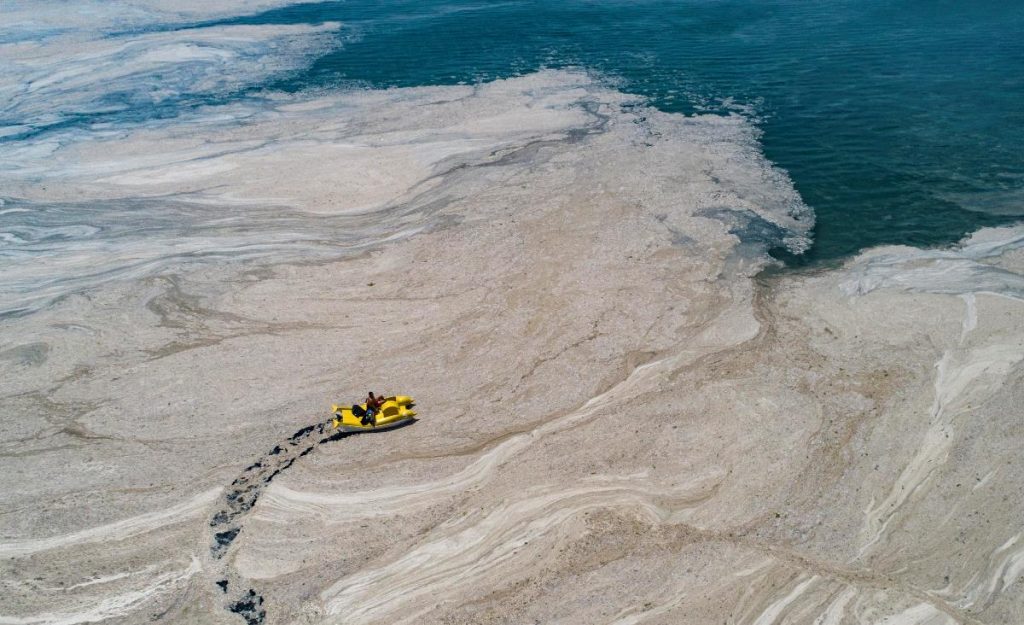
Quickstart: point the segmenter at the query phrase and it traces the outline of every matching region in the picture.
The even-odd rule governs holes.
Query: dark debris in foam
[[[310,425],[295,432],[289,439],[289,441],[294,441],[304,436],[312,431],[318,427],[317,425]],[[321,429],[324,426],[320,425]]]
[[[240,527],[236,527],[224,531],[218,532],[214,534],[214,543],[211,549],[211,555],[216,559],[220,559],[224,554],[236,538],[240,531]]]
[[[261,458],[246,467],[239,476],[234,479],[223,496],[220,507],[211,517],[209,525],[214,531],[210,552],[213,560],[221,561],[244,527],[244,518],[256,503],[264,488],[277,476],[292,466],[298,458],[308,455],[320,444],[332,442],[347,437],[350,433],[336,432],[326,437],[327,425],[320,423],[304,427],[292,434],[285,443],[276,445]],[[242,617],[248,625],[262,625],[266,618],[263,596],[250,589],[240,598],[226,606],[228,610]],[[215,583],[222,593],[228,593],[229,576],[225,575]]]
[[[232,612],[239,615],[246,621],[247,625],[262,625],[266,617],[266,612],[263,606],[264,598],[252,589],[248,589],[250,590],[237,601],[229,605],[228,609]]]
[[[231,486],[223,496],[221,508],[212,515],[209,525],[216,530],[210,554],[216,559],[221,559],[242,528],[238,518],[249,512],[258,500],[264,487],[270,483],[273,479],[292,466],[297,458],[304,456],[311,452],[316,445],[307,445],[300,453],[296,454],[296,447],[305,440],[315,436],[321,436],[325,430],[325,424],[320,423],[304,427],[290,436],[287,443],[275,445],[265,456],[249,465],[231,482]],[[321,441],[337,440],[342,437],[329,437]]]

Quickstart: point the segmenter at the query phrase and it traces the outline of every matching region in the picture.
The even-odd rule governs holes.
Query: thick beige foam
[[[216,154],[181,128],[157,125],[109,142],[95,160],[73,157],[106,176],[88,184],[54,164],[54,201],[72,190],[117,199],[180,191],[210,210],[254,210],[251,232],[213,232],[204,249],[283,237],[261,197],[296,215],[288,227],[309,226],[310,208],[362,215],[350,224],[372,242],[329,260],[296,245],[287,264],[265,255],[240,263],[158,257],[142,271],[68,285],[63,296],[5,324],[0,336],[3,411],[0,622],[242,622],[223,607],[249,586],[264,597],[268,623],[905,623],[1010,623],[1024,615],[1020,527],[1022,310],[1017,287],[1024,271],[1020,229],[985,230],[959,248],[940,252],[893,248],[868,252],[837,269],[754,279],[765,265],[764,245],[799,242],[810,222],[788,180],[760,156],[755,131],[740,118],[684,118],[649,110],[581,73],[546,72],[490,85],[329,95],[251,110],[247,122],[210,123],[227,148]],[[211,557],[210,502],[248,465],[303,426],[327,419],[331,402],[352,400],[369,390],[415,395],[422,420],[401,430],[319,444],[266,487],[223,560]],[[755,219],[775,225],[780,240],[743,242],[733,233]],[[180,167],[203,153],[217,174]],[[113,242],[111,256],[127,257],[138,242]],[[103,261],[87,247],[67,265]],[[227,595],[213,584],[230,578]],[[311,184],[290,179],[306,170]]]

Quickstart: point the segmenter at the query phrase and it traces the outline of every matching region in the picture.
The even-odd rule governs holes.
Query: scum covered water
[[[765,156],[789,172],[803,198],[818,214],[814,248],[800,262],[836,259],[873,245],[895,243],[925,246],[951,243],[978,227],[1016,221],[1024,212],[1024,106],[1024,2],[835,1],[814,3],[785,0],[752,2],[748,0],[500,2],[433,0],[387,2],[352,0],[293,5],[216,24],[317,24],[339,20],[343,44],[324,53],[305,68],[216,97],[222,99],[247,97],[266,89],[291,91],[345,85],[379,88],[476,82],[530,72],[542,67],[582,67],[618,81],[622,89],[647,96],[659,109],[675,112],[733,112],[754,118],[762,129]],[[140,106],[119,110],[118,115],[166,114],[166,108]]]

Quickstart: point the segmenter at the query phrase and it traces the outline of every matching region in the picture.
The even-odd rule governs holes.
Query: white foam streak
[[[95,40],[70,42],[61,40],[28,48],[0,46],[0,58],[5,60],[0,69],[0,98],[4,98],[3,116],[24,126],[44,127],[79,114],[113,113],[134,107],[159,104],[169,99],[185,95],[191,98],[230,92],[243,86],[264,81],[274,75],[304,67],[314,55],[335,44],[333,36],[340,26],[335,22],[317,26],[302,25],[220,26],[119,36],[97,36]]]
[[[889,247],[869,250],[847,264],[848,279],[840,283],[840,289],[849,296],[861,296],[881,289],[958,295],[964,302],[959,341],[944,352],[936,367],[933,402],[929,412],[929,424],[913,456],[900,474],[887,496],[878,502],[872,501],[866,510],[859,557],[863,557],[882,537],[890,521],[946,460],[955,442],[955,421],[969,401],[980,402],[1000,389],[1010,373],[1024,358],[1024,348],[999,336],[974,340],[979,315],[977,294],[985,293],[1024,302],[1024,276],[1007,270],[987,260],[1024,247],[1024,227],[984,229],[973,234],[953,250],[926,250],[904,247]],[[990,344],[972,345],[987,339]]]
[[[186,581],[202,569],[198,558],[192,557],[189,567],[182,571],[165,573],[158,576],[148,585],[140,589],[104,598],[82,611],[61,613],[43,613],[30,616],[0,616],[0,625],[75,625],[81,623],[91,623],[124,616],[136,610],[145,602],[169,590],[181,582]]]
[[[27,556],[43,551],[87,543],[123,540],[167,526],[183,522],[205,512],[221,493],[222,489],[218,487],[203,492],[187,500],[169,508],[139,515],[107,524],[67,534],[45,538],[19,540],[0,543],[0,557],[10,558]]]
[[[967,293],[960,296],[965,301],[965,313],[962,325],[960,340],[961,346],[968,334],[977,327],[977,308],[976,297],[974,293]]]
[[[857,590],[852,587],[847,587],[837,596],[831,601],[825,611],[815,619],[813,625],[839,625],[842,621],[846,608],[849,603],[857,594]]]
[[[667,613],[683,605],[689,595],[685,590],[685,584],[680,587],[672,587],[661,593],[662,596],[651,601],[655,607],[639,611],[631,609],[627,613],[619,615],[610,625],[637,625],[648,620]],[[574,622],[570,617],[567,622]]]
[[[353,493],[299,491],[277,483],[271,485],[262,497],[254,518],[274,523],[289,523],[297,517],[317,516],[326,524],[348,523],[354,520],[405,513],[430,504],[447,495],[456,494],[481,485],[490,479],[498,468],[542,439],[569,429],[611,405],[626,405],[631,398],[642,394],[665,375],[702,354],[696,350],[683,350],[671,356],[646,363],[635,368],[628,377],[605,392],[590,399],[581,407],[544,423],[529,431],[509,438],[483,453],[458,473],[441,479],[407,486],[385,488]],[[745,319],[735,320],[728,309],[721,319],[708,325],[693,342],[695,348],[706,342],[713,346],[720,335],[728,334],[727,345],[743,342],[756,335],[758,325]]]
[[[1017,581],[1024,572],[1024,543],[1021,539],[1024,533],[1017,533],[1006,541],[989,556],[984,570],[977,572],[961,592],[957,593],[959,597],[954,604],[960,609],[968,610],[987,606],[992,598],[1005,591]],[[945,591],[936,594],[948,596],[952,593]]]
[[[377,569],[364,569],[356,576],[344,578],[321,594],[327,614],[341,615],[345,623],[357,623],[377,620],[425,597],[430,597],[430,604],[419,610],[405,611],[400,622],[412,622],[440,598],[467,583],[479,584],[481,577],[494,568],[510,564],[527,544],[559,527],[567,519],[589,509],[624,506],[639,508],[654,520],[662,522],[679,522],[685,509],[704,499],[721,476],[697,480],[677,488],[660,491],[628,482],[590,485],[533,495],[518,501],[500,505],[481,518],[468,517],[442,528],[424,543]]]
[[[900,612],[896,614],[886,616],[883,622],[887,625],[952,625],[958,622],[953,617],[939,610],[933,605],[926,603],[920,603]]]
[[[153,120],[129,133],[67,131],[61,143],[44,138],[19,141],[15,149],[0,152],[0,166],[9,184],[29,196],[27,205],[13,205],[0,221],[5,278],[0,287],[0,310],[35,309],[65,294],[80,291],[113,278],[138,278],[180,262],[268,257],[283,260],[340,255],[425,226],[431,214],[414,203],[394,206],[438,187],[437,172],[468,162],[494,160],[491,155],[597,123],[597,118],[583,109],[582,102],[597,85],[584,75],[549,72],[531,77],[476,87],[440,87],[387,92],[352,92],[306,100],[288,98],[279,107],[260,101],[210,108],[169,120]],[[426,106],[449,102],[456,109],[474,106],[473,129],[443,106]],[[442,198],[460,193],[449,188]]]
[[[256,518],[274,522],[287,523],[296,516],[318,516],[328,523],[347,523],[357,519],[405,513],[435,502],[443,496],[462,492],[486,482],[500,466],[541,439],[565,430],[592,416],[602,408],[625,399],[638,392],[637,385],[669,362],[657,361],[639,367],[625,380],[606,392],[591,399],[578,409],[544,423],[530,431],[509,438],[483,453],[464,469],[444,479],[407,486],[395,487],[352,493],[322,493],[298,491],[276,484],[268,488],[261,501]]]
[[[819,576],[812,576],[798,584],[785,596],[776,601],[763,611],[753,623],[753,625],[773,625],[788,606],[792,603],[802,594],[819,581]]]
[[[167,26],[203,20],[222,19],[264,11],[292,4],[294,0],[220,0],[214,3],[203,0],[76,0],[72,11],[66,2],[50,0],[34,0],[27,2],[7,2],[0,4],[0,42],[21,42],[62,37],[76,37],[115,29],[126,30],[139,30],[156,26]]]
[[[1021,346],[1012,344],[996,344],[968,350],[964,353],[946,352],[936,366],[935,395],[930,412],[930,424],[914,456],[902,471],[887,497],[867,510],[860,554],[862,557],[880,539],[890,521],[903,505],[930,477],[935,470],[946,460],[955,440],[953,426],[957,411],[953,406],[966,395],[976,398],[988,397],[1001,387],[1007,375],[1024,357]]]
[[[983,229],[973,234],[953,250],[920,249],[907,247],[886,247],[869,250],[847,265],[850,278],[841,283],[840,288],[847,295],[863,295],[879,289],[891,289],[915,292],[942,293],[958,295],[987,292],[1017,299],[1024,299],[1024,276],[982,261],[1024,247],[1024,227]]]

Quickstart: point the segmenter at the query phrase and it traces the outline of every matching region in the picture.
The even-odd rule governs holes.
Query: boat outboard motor
[[[362,425],[376,425],[375,411],[364,409],[359,405],[352,405],[352,412],[354,416],[359,417]]]

